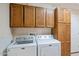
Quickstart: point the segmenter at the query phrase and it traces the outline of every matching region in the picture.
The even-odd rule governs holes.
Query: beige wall
[[[38,34],[41,35],[42,34],[43,35],[47,34],[51,34],[51,28],[12,28],[12,31],[13,35],[25,35],[26,34],[27,35],[31,33],[38,35]]]
[[[10,37],[11,35],[10,29],[9,26],[9,4],[6,3],[2,4],[0,2],[0,38],[3,37]]]

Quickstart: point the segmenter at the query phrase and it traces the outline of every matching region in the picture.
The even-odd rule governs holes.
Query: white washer
[[[36,56],[37,54],[37,47],[35,39],[35,36],[29,35],[24,35],[22,36],[16,36],[15,39],[16,39],[12,44],[8,46],[7,51],[7,55],[10,56]]]
[[[61,44],[58,40],[54,39],[52,35],[37,35],[36,38],[38,46],[38,56],[61,56]]]

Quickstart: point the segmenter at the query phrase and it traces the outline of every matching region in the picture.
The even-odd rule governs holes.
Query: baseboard
[[[71,52],[71,54],[79,53],[79,51],[75,51],[77,52]]]

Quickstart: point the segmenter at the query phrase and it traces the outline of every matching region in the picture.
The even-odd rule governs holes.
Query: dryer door
[[[40,50],[40,55],[43,56],[60,56],[61,55],[60,51],[61,53],[61,48],[59,43],[53,43],[55,44],[50,44],[46,46],[41,47]]]

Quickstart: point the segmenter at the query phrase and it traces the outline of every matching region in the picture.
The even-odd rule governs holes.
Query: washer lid
[[[17,48],[28,47],[36,46],[36,42],[31,43],[27,44],[15,44],[15,42],[14,42],[10,45],[9,45],[7,49],[13,48]]]
[[[23,35],[21,36],[16,36],[15,39],[16,39],[11,45],[10,44],[8,48],[12,48],[19,47],[25,47],[36,46],[35,36],[31,35]]]
[[[24,41],[17,41],[14,43],[18,45],[21,44],[28,44],[33,43],[33,40],[28,40]]]

